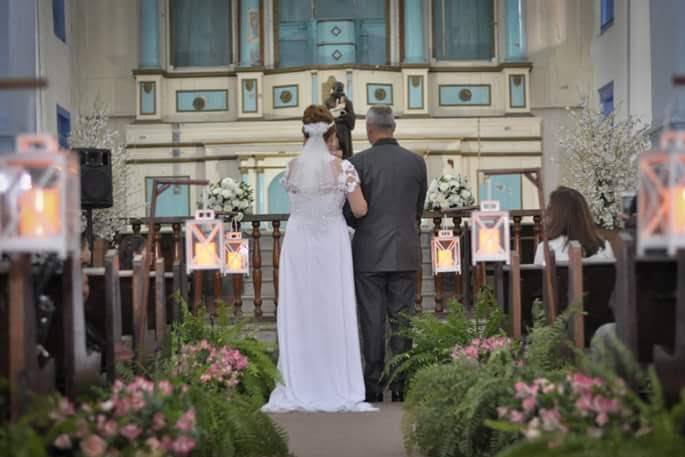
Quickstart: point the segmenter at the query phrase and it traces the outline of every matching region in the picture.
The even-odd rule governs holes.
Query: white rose
[[[249,207],[249,205],[248,201],[244,200],[239,203],[239,208],[241,209],[245,209]]]
[[[437,202],[437,205],[441,208],[448,208],[449,204],[447,199],[443,197],[440,197]]]
[[[467,199],[471,196],[471,192],[466,189],[462,189],[460,193],[461,197]]]
[[[231,187],[230,186],[233,181],[232,179],[227,177],[227,178],[222,179],[221,183],[221,187],[226,188],[226,189]]]
[[[232,193],[230,190],[226,189],[221,192],[223,198],[225,199],[229,199],[232,197]]]
[[[219,187],[216,187],[210,191],[212,194],[217,195],[221,194],[222,191],[221,190]]]
[[[445,192],[446,191],[449,189],[449,184],[444,182],[441,182],[438,187],[441,192]]]

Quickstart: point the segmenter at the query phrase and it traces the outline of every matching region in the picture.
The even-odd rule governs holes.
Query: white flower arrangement
[[[475,199],[469,187],[468,178],[458,174],[456,176],[452,175],[444,175],[437,178],[432,181],[429,187],[425,205],[427,210],[432,211],[437,211],[455,208],[461,208],[475,205]]]
[[[560,165],[563,171],[562,182],[566,185],[576,189],[585,196],[596,223],[606,229],[616,229],[624,226],[620,216],[622,209],[621,195],[626,192],[634,192],[637,186],[637,159],[639,154],[649,146],[648,137],[643,122],[632,116],[618,118],[615,111],[607,116],[595,109],[590,108],[586,99],[579,110],[568,109],[572,124],[569,128],[562,126],[559,141],[563,153]]]
[[[254,200],[253,195],[253,191],[250,185],[244,182],[237,182],[231,178],[226,177],[215,183],[211,183],[209,186],[207,203],[209,208],[216,211],[231,212],[237,213],[233,220],[239,221],[242,220],[245,214],[251,212],[252,204]]]

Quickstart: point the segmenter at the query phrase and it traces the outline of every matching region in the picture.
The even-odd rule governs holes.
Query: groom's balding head
[[[367,135],[369,142],[373,145],[380,139],[393,137],[396,125],[392,110],[389,106],[381,105],[372,106],[372,107],[367,111],[366,120]]]

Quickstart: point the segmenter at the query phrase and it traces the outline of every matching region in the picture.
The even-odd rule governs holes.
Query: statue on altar
[[[355,126],[355,116],[353,104],[346,96],[344,90],[344,85],[341,81],[336,81],[331,89],[329,98],[326,100],[326,104],[335,119],[336,130],[342,152],[342,159],[349,159],[353,153],[353,149],[351,133]]]

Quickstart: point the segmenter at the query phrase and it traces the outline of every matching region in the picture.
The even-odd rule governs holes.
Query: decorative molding
[[[526,80],[526,75],[522,74],[510,74],[508,78],[509,100],[509,107],[513,109],[523,109],[527,108]],[[514,104],[514,100],[515,90],[521,91],[517,97],[521,99],[523,103]]]
[[[241,81],[242,100],[241,113],[259,113],[258,88],[258,79],[246,78]]]
[[[272,91],[273,107],[274,109],[293,108],[299,107],[299,84],[291,84],[289,85],[273,86]]]
[[[407,110],[424,110],[425,108],[424,100],[425,92],[425,79],[423,75],[407,75]],[[419,93],[420,105],[412,105],[412,93],[418,89]]]
[[[366,85],[367,105],[393,105],[394,102],[393,97],[393,85],[386,83],[367,83]]]
[[[142,116],[153,116],[157,114],[157,106],[156,81],[139,81],[139,114]],[[152,110],[146,110],[145,107],[147,103],[152,103]],[[151,97],[151,101],[147,98],[147,97]]]
[[[212,89],[208,90],[176,90],[176,112],[182,113],[193,112],[225,112],[229,111],[228,104],[228,90],[224,89]],[[216,99],[216,94],[223,98]],[[191,100],[188,106],[186,99]]]
[[[443,84],[438,86],[439,104],[440,107],[480,106],[491,106],[492,100],[491,85],[487,84]],[[444,99],[449,96],[456,97],[455,102],[448,102]],[[448,91],[454,91],[454,94],[448,93]],[[483,97],[486,97],[486,101],[482,101]]]

